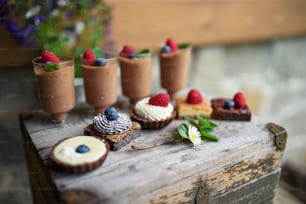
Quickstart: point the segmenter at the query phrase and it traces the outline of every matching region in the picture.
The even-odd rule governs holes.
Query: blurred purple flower
[[[65,32],[70,33],[74,33],[75,32],[75,28],[72,26],[69,26],[65,27]]]
[[[35,16],[31,19],[31,21],[33,24],[38,25],[46,20],[46,17],[40,14]]]
[[[55,0],[46,0],[46,3],[47,7],[51,9],[52,10],[57,7],[57,1]]]
[[[17,43],[21,45],[23,45],[27,47],[37,47],[38,45],[36,39],[32,37],[35,36],[36,32],[35,26],[34,25],[30,25],[28,26],[24,26],[21,31],[17,34]]]
[[[18,31],[18,27],[16,23],[10,19],[7,19],[5,23],[6,29],[8,30],[12,33],[16,33]]]
[[[1,7],[3,4],[7,4],[8,0],[0,0]]]
[[[73,12],[72,11],[68,11],[67,13],[66,11],[65,17],[69,19],[71,19],[73,16]]]

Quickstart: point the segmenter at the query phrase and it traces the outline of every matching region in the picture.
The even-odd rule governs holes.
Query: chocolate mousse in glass
[[[189,69],[191,52],[191,48],[188,43],[182,43],[177,46],[177,50],[173,51],[167,44],[162,48],[159,54],[160,69],[160,73],[161,87],[167,90],[172,99],[176,93],[180,90],[186,87],[188,80]]]
[[[33,62],[35,78],[37,83],[38,94],[40,101],[41,107],[45,112],[50,113],[52,118],[52,122],[64,122],[67,118],[67,112],[74,108],[75,102],[74,72],[74,57],[63,56],[65,57],[59,57],[60,61],[58,64],[52,64],[58,67],[54,70],[48,70],[47,66],[48,62],[44,64],[41,57],[34,58],[32,61]]]
[[[137,53],[135,52],[132,54],[126,54],[121,52],[119,59],[121,74],[121,80],[122,94],[130,99],[130,105],[134,105],[141,99],[150,95],[151,91],[152,67],[152,54],[150,50],[145,49]]]
[[[104,113],[104,109],[108,106],[114,104],[117,100],[117,68],[118,70],[117,54],[113,52],[104,52],[104,58],[90,59],[87,59],[82,56],[81,58],[82,64],[82,72],[83,76],[85,93],[86,101],[89,105],[93,106],[97,114]],[[97,62],[99,59],[102,61],[98,64]]]

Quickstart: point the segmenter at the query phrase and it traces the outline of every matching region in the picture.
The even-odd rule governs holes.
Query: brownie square
[[[110,135],[104,135],[95,131],[92,124],[90,124],[84,128],[84,134],[90,136],[97,136],[102,138],[106,140],[109,144],[112,151],[116,151],[120,149],[124,146],[131,142],[133,140],[141,135],[141,127],[139,123],[132,121],[132,126],[128,131],[121,133]]]
[[[213,111],[211,115],[211,118],[217,120],[221,120],[240,121],[251,121],[251,113],[250,108],[246,105],[244,108],[240,109],[235,109],[237,108],[231,109],[225,109],[224,106],[224,102],[228,99],[222,98],[211,99],[211,103]]]

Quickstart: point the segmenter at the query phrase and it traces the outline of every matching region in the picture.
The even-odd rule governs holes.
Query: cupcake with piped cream
[[[165,93],[161,93],[151,97],[147,97],[137,102],[134,108],[131,113],[131,117],[133,121],[136,121],[141,124],[141,127],[145,129],[159,129],[164,127],[168,125],[173,119],[176,115],[176,111],[174,109],[173,105],[171,104],[169,95]]]
[[[118,150],[140,135],[140,131],[141,127],[138,123],[130,120],[129,116],[123,113],[119,113],[113,106],[106,108],[104,114],[100,114],[94,117],[92,124],[91,124],[84,128],[84,134],[89,135],[98,136],[104,138],[110,145],[110,149],[115,151]]]

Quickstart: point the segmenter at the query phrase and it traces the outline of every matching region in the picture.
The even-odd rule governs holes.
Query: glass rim
[[[65,61],[62,62],[62,61],[56,64],[65,65],[67,63],[71,63],[71,61],[74,62],[74,57],[70,56],[61,56],[59,57],[60,61],[62,59],[64,59]],[[39,57],[35,57],[32,61],[33,64],[41,65],[41,66],[45,65],[45,63],[39,62],[36,61],[43,59],[42,58],[40,55]],[[65,60],[66,58],[67,60]]]
[[[148,57],[151,57],[153,54],[153,50],[151,49],[146,49],[150,52],[146,53],[138,53],[142,50],[141,49],[136,51],[135,52],[137,56],[136,59],[144,59]],[[124,55],[119,54],[120,57],[128,58],[129,55],[124,54]]]
[[[119,55],[118,56],[118,52],[114,51],[104,51],[102,50],[103,55],[107,54],[111,56],[106,58],[104,57],[96,57],[96,59],[101,58],[105,58],[103,59],[107,62],[110,61],[117,60]],[[87,59],[82,57],[84,56],[82,55],[85,53],[82,53],[81,55],[80,53],[80,58],[82,62],[84,60],[82,59]],[[92,59],[88,59],[86,60],[93,61],[93,59]]]

